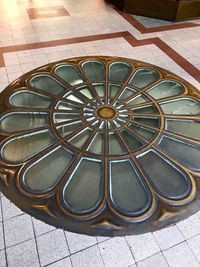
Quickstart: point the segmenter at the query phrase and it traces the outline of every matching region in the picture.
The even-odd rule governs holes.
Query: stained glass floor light
[[[0,176],[0,188],[5,195],[25,212],[50,224],[71,231],[92,235],[117,235],[142,233],[159,229],[182,219],[199,210],[200,170],[200,93],[191,85],[176,75],[158,67],[145,63],[122,58],[108,57],[80,57],[49,64],[25,74],[7,87],[0,95],[0,139],[1,143]]]

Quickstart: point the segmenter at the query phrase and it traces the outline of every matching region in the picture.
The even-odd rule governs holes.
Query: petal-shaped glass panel
[[[168,101],[161,103],[160,104],[162,109],[165,114],[169,114],[186,115],[195,115],[200,114],[200,102],[191,98],[182,98],[180,99],[179,99]]]
[[[30,134],[20,135],[22,136],[13,137],[8,141],[4,144],[1,150],[2,157],[6,160],[10,162],[22,162],[28,159],[37,153],[48,147],[51,144],[55,142],[55,138],[52,135],[49,130],[44,130],[42,131],[34,132]]]
[[[96,154],[102,154],[103,152],[103,135],[99,133],[97,133],[91,143],[88,149],[88,151]]]
[[[153,87],[151,88],[147,91],[149,95],[156,99],[160,99],[174,96],[179,95],[183,93],[184,93],[184,86],[179,83],[175,81],[166,80],[159,83]]]
[[[112,63],[109,67],[109,80],[112,81],[121,82],[121,83],[127,80],[132,70],[132,66],[124,62],[114,62],[116,63]]]
[[[133,89],[131,89],[127,87],[127,88],[124,89],[119,98],[122,100],[127,99],[129,97],[130,97],[136,93],[137,92]]]
[[[166,198],[173,199],[180,199],[185,197],[190,191],[191,187],[191,183],[186,173],[173,164],[165,158],[158,154],[154,150],[149,150],[149,151],[138,157],[138,159],[146,174],[148,178],[159,193]]]
[[[101,81],[105,80],[106,74],[106,68],[104,64],[100,62],[96,61],[89,61],[82,64],[82,67],[87,76],[90,81]]]
[[[54,123],[66,122],[67,121],[79,119],[80,121],[80,114],[72,114],[68,113],[70,114],[64,113],[54,113]]]
[[[116,209],[120,210],[127,215],[132,215],[137,214],[144,213],[148,207],[151,199],[149,190],[147,189],[143,180],[139,175],[135,167],[131,164],[129,160],[119,161],[110,161],[110,176],[109,191],[111,200]]]
[[[10,132],[20,131],[32,129],[39,127],[46,126],[47,124],[48,117],[47,113],[29,112],[13,112],[7,114],[0,119],[0,130]]]
[[[32,191],[36,193],[40,193],[52,189],[55,185],[62,177],[67,169],[71,161],[73,156],[72,153],[67,150],[61,146],[60,146],[37,160],[38,161],[34,162],[30,165],[28,167],[24,172],[22,180],[25,187],[28,191]]]
[[[200,171],[200,146],[198,145],[192,144],[187,141],[177,139],[172,137],[167,136],[163,135],[161,139],[158,146],[166,153],[169,155],[178,162],[190,169],[193,170]]]
[[[81,132],[77,135],[69,140],[69,143],[79,148],[82,148],[85,143],[89,137],[91,133],[91,130],[89,129],[85,129],[85,130]]]
[[[39,108],[47,108],[51,105],[52,101],[52,99],[51,98],[40,94],[35,92],[28,91],[22,90],[23,91],[19,91],[11,95],[9,101],[11,105],[18,107],[22,107]]]
[[[131,151],[136,150],[140,148],[144,145],[144,142],[137,137],[131,132],[127,130],[122,130],[120,133],[128,147],[129,147]]]
[[[169,119],[168,119],[166,119],[166,124],[165,129],[166,129],[172,132],[183,135],[187,137],[195,138],[196,139],[200,140],[200,121],[190,120]]]
[[[116,84],[109,84],[109,97],[113,98],[113,97],[117,96],[116,95],[119,91],[121,87],[120,85]]]
[[[147,118],[143,117],[138,117],[134,116],[133,119],[134,121],[145,125],[147,126],[151,126],[157,128],[158,128],[160,124],[159,119],[160,118],[150,117],[145,117]]]
[[[126,152],[125,148],[124,148],[119,139],[119,137],[117,137],[115,133],[110,133],[109,136],[109,154],[113,155],[122,154]]]
[[[29,83],[30,83],[31,86],[48,92],[54,95],[58,95],[63,91],[66,89],[63,85],[53,78],[51,76],[42,74],[43,75],[38,75],[32,78]]]
[[[70,103],[67,103],[63,101],[59,101],[55,108],[61,110],[76,110],[74,111],[80,110],[80,107]]]
[[[149,85],[155,82],[159,79],[160,76],[159,73],[151,69],[140,69],[136,71],[133,76],[130,80],[129,83],[134,86],[141,89],[144,88]]]
[[[146,128],[142,126],[137,125],[133,123],[134,124],[130,124],[129,127],[129,128],[137,133],[142,137],[145,139],[146,139],[147,142],[149,142],[155,137],[156,133],[156,131]]]
[[[150,100],[146,97],[142,95],[140,95],[128,101],[127,104],[130,106],[132,106],[147,102]]]
[[[65,137],[71,133],[75,131],[81,126],[83,125],[81,121],[80,122],[76,122],[63,125],[56,127],[59,132],[63,138],[64,137]]]
[[[55,69],[55,73],[65,81],[71,85],[76,85],[82,83],[83,83],[84,80],[80,73],[80,71],[75,66],[71,65],[61,65]]]
[[[104,97],[105,95],[105,85],[103,84],[93,84],[93,86],[96,92],[99,97]]]
[[[96,208],[101,199],[102,184],[102,162],[92,159],[83,158],[81,160],[68,180],[65,186],[63,196],[65,204],[73,211],[77,213],[82,213],[87,212]]]

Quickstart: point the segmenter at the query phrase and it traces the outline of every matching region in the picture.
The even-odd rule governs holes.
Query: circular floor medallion
[[[52,225],[71,231],[93,235],[118,235],[142,233],[159,229],[187,217],[199,210],[200,174],[200,93],[193,86],[174,74],[153,65],[129,59],[100,56],[75,58],[49,64],[27,73],[12,83],[0,94],[0,188],[5,195],[25,212]]]

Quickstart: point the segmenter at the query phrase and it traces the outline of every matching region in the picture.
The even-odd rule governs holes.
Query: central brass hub
[[[97,110],[97,114],[100,118],[105,119],[113,119],[111,118],[115,117],[116,113],[115,109],[111,107],[107,106],[103,107],[101,107]]]

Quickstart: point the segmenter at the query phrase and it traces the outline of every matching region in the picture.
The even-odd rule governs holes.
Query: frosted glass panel
[[[162,150],[168,154],[178,162],[182,164],[190,169],[195,170],[200,170],[200,146],[198,145],[193,145],[187,142],[182,141],[178,139],[172,138],[164,135],[159,143],[159,146]]]
[[[85,130],[72,139],[70,139],[69,143],[77,147],[82,148],[85,143],[90,135],[91,131],[92,130],[87,129]]]
[[[67,169],[72,159],[72,154],[62,147],[59,147],[32,164],[28,168],[25,172],[23,176],[23,180],[26,187],[30,190],[37,192],[46,191],[52,188],[62,177],[64,173]]]
[[[47,108],[51,105],[52,99],[49,97],[47,97],[37,93],[29,91],[20,91],[10,96],[10,104],[14,106],[21,107],[40,108]]]
[[[51,77],[47,75],[38,75],[31,79],[30,84],[30,85],[34,87],[50,93],[56,95],[60,94],[61,92],[65,90],[65,87],[62,85],[57,81]]]
[[[95,89],[97,94],[99,97],[103,97],[105,94],[105,85],[103,84],[93,84],[94,89]]]
[[[92,209],[97,205],[100,200],[100,196],[102,175],[102,163],[96,161],[83,158],[69,179],[64,190],[64,199],[67,205],[75,212],[83,212]]]
[[[122,136],[125,142],[131,150],[132,151],[137,149],[143,146],[143,141],[139,140],[139,138],[138,138],[132,133],[127,130],[122,130],[121,132],[121,136]]]
[[[81,99],[77,96],[73,94],[68,94],[70,95],[66,96],[66,98],[76,103],[83,104],[83,100]]]
[[[129,88],[125,88],[119,98],[122,100],[127,99],[129,97],[130,97],[136,93],[136,91],[134,90]]]
[[[59,101],[56,107],[57,109],[62,110],[77,110],[75,111],[80,110],[80,107],[72,104],[71,103],[67,103],[62,101]]]
[[[88,151],[89,149],[89,153],[90,152],[97,154],[102,154],[103,152],[103,135],[99,133],[97,133],[94,138],[90,146],[89,147]]]
[[[146,139],[147,142],[150,142],[156,134],[157,133],[153,130],[146,128],[142,127],[144,126],[139,126],[134,124],[130,124],[132,125],[129,125],[129,128],[137,133],[142,137],[145,139]]]
[[[0,121],[0,129],[4,131],[11,132],[16,131],[20,131],[32,129],[39,127],[41,127],[47,125],[47,121],[48,117],[47,118],[47,113],[40,113],[32,112],[25,113],[19,112],[12,112],[14,113],[10,113],[3,117]]]
[[[82,83],[83,83],[83,79],[78,69],[75,67],[71,65],[63,65],[61,66],[60,66],[55,69],[55,73],[65,81],[71,85],[76,85]]]
[[[109,77],[110,81],[114,81],[121,82],[121,83],[128,79],[129,76],[131,72],[132,68],[131,66],[125,63],[121,62],[115,62],[117,63],[112,63],[109,68]]]
[[[80,115],[76,114],[59,113],[58,113],[54,113],[54,122],[57,123],[64,122],[77,119],[80,119]]]
[[[99,62],[95,61],[90,61],[92,62],[87,62],[82,65],[83,68],[87,76],[90,81],[98,81],[105,80],[106,75],[105,70],[106,70],[105,65]]]
[[[168,119],[166,121],[166,129],[172,132],[183,135],[187,137],[195,138],[200,140],[200,121],[188,120],[180,120],[176,119],[172,120]]]
[[[150,126],[157,128],[159,127],[160,123],[159,124],[159,119],[157,118],[152,118],[154,117],[150,118],[151,117],[147,118],[143,117],[138,117],[134,116],[133,118],[135,122],[141,123],[145,125]]]
[[[145,154],[141,156],[138,158],[140,163],[154,186],[159,193],[167,198],[178,198],[178,199],[182,198],[189,193],[190,189],[190,183],[188,178],[185,173],[181,172],[178,168],[168,161],[155,153],[154,151],[150,151]]]
[[[149,69],[141,69],[137,71],[136,72],[131,79],[129,83],[136,87],[141,88],[141,89],[153,83],[159,79],[159,73],[156,72],[156,71]]]
[[[144,188],[144,181],[142,184],[141,178],[139,178],[138,174],[129,160],[124,161],[112,162],[110,164],[110,196],[113,203],[117,208],[122,210],[127,213],[138,213],[143,211],[147,207],[149,202],[147,194]]]
[[[147,106],[145,106],[140,108],[140,107],[132,109],[134,112],[135,113],[148,114],[152,114],[156,113],[157,114],[158,112],[156,108],[155,108],[151,105]]]
[[[76,122],[78,123],[74,123],[63,125],[56,127],[59,132],[63,138],[64,137],[65,137],[74,131],[75,131],[83,124],[80,122]]]
[[[162,109],[165,114],[169,114],[186,115],[193,115],[200,114],[200,102],[193,99],[186,98],[184,99],[177,99],[172,101],[166,102],[164,102],[160,104]]]
[[[119,142],[119,138],[115,135],[117,134],[111,133],[109,135],[109,153],[112,154],[122,154],[126,152],[126,151],[123,147],[120,141]]]
[[[148,90],[148,94],[152,96],[152,97],[156,99],[160,99],[174,96],[182,94],[184,91],[184,87],[180,84],[174,81],[163,81],[160,83]]]
[[[51,144],[55,142],[55,138],[51,135],[50,131],[46,130],[45,131],[35,132],[30,134],[22,135],[18,137],[14,137],[7,142],[2,148],[1,152],[3,158],[11,162],[20,162],[28,159]]]
[[[150,101],[144,96],[138,96],[136,97],[126,103],[130,106],[132,106],[147,102],[148,101]]]
[[[112,98],[116,96],[116,95],[119,91],[121,87],[120,85],[114,84],[109,84],[109,96]]]

